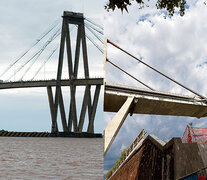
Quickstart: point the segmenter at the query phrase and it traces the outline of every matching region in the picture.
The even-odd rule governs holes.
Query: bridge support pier
[[[48,98],[49,102],[50,110],[52,122],[52,132],[57,132],[58,130],[57,122],[55,122],[55,119],[53,111],[54,113],[54,103],[52,91],[52,87],[50,86],[48,86],[47,89]]]

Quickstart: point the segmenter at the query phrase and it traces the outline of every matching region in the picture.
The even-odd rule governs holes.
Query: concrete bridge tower
[[[63,15],[61,39],[60,45],[58,66],[54,100],[53,99],[53,94],[51,86],[47,86],[47,90],[48,94],[50,109],[52,120],[52,126],[51,133],[58,133],[57,114],[59,106],[60,112],[62,125],[64,133],[72,132],[78,133],[82,133],[83,127],[86,117],[86,112],[88,108],[88,117],[89,121],[87,131],[89,133],[94,133],[94,120],[96,112],[99,97],[101,86],[103,83],[103,79],[90,78],[89,73],[89,67],[88,60],[86,39],[84,21],[84,17],[82,13],[76,13],[72,12],[64,11]],[[61,86],[61,80],[63,65],[65,47],[66,45],[66,49],[69,77],[70,83],[67,85],[70,86],[70,99],[69,116],[67,119],[65,114],[64,101]],[[76,100],[76,86],[84,86],[85,90],[80,113],[80,118],[77,117]],[[71,39],[69,26],[72,24],[78,27],[77,33],[75,53],[74,61],[72,58]],[[82,52],[84,79],[78,79],[77,75],[79,67],[80,51],[82,47]],[[93,99],[91,97],[91,87],[93,84],[95,87],[95,91]]]

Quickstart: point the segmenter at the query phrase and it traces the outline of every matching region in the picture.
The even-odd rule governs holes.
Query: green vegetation
[[[156,4],[156,8],[159,9],[165,9],[171,17],[172,16],[174,15],[176,11],[174,10],[179,9],[180,16],[183,16],[185,13],[186,0],[157,0]],[[126,10],[128,13],[128,5],[129,7],[132,3],[132,1],[136,1],[139,7],[139,9],[141,9],[145,7],[149,7],[149,5],[147,5],[147,1],[151,1],[149,0],[109,0],[109,2],[105,5],[105,9],[108,11],[110,10],[114,11],[116,8],[121,10],[123,13],[123,10]],[[206,2],[203,3],[206,4]]]
[[[118,160],[117,160],[115,165],[109,170],[106,176],[106,180],[109,179],[109,178],[112,174],[113,172],[117,167],[119,163],[123,161],[124,157],[125,158],[128,151],[128,149],[124,149],[121,154],[121,155]]]

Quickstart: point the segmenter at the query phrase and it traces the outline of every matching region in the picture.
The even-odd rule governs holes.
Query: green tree
[[[157,1],[156,5],[157,9],[166,9],[169,14],[171,17],[175,13],[175,9],[178,8],[181,16],[183,16],[185,14],[185,10],[186,0],[157,0]],[[140,9],[148,6],[144,0],[109,0],[109,2],[105,5],[105,9],[109,10],[113,10],[113,11],[117,8],[121,10],[123,13],[123,10],[126,10],[128,13],[128,6],[130,6],[132,1],[136,1],[139,6]],[[151,0],[146,0],[149,1]]]

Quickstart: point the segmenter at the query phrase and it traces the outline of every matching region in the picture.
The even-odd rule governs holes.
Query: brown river
[[[99,180],[103,179],[103,138],[54,138],[10,137],[0,137],[0,180],[12,180],[16,179],[20,180],[39,180],[43,179],[58,180],[65,180],[69,179],[74,180]]]

